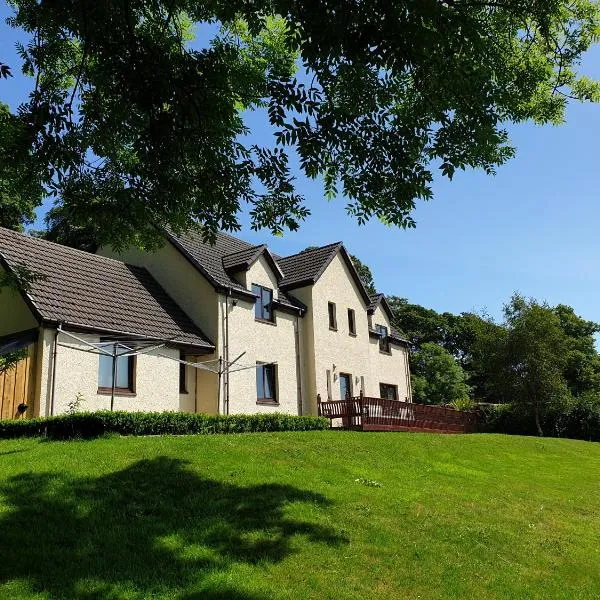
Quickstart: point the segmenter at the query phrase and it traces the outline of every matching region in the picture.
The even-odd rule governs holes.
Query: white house
[[[20,263],[42,276],[25,294],[5,288],[0,294],[0,352],[27,346],[30,355],[14,369],[0,376],[0,418],[13,418],[26,409],[27,416],[59,414],[79,395],[84,409],[171,410],[212,413],[247,413],[275,411],[297,414],[317,414],[317,394],[324,399],[360,395],[411,401],[407,343],[392,328],[390,311],[383,295],[369,297],[342,243],[337,243],[285,257],[274,256],[265,245],[254,246],[221,232],[212,247],[194,233],[178,236],[166,232],[166,243],[153,255],[133,248],[119,254],[105,247],[96,256],[0,228],[0,270],[15,270]]]

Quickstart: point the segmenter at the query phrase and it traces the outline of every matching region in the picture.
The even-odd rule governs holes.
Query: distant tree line
[[[560,434],[570,415],[594,419],[600,435],[600,357],[595,344],[595,336],[600,330],[600,325],[579,316],[572,307],[562,304],[554,306],[515,293],[504,306],[502,319],[499,323],[487,314],[438,312],[396,296],[388,296],[387,300],[393,312],[393,324],[410,343],[411,376],[414,401],[431,404],[446,404],[465,409],[483,405],[501,405],[500,413],[507,414],[511,411],[511,419],[520,421],[519,431],[540,434]],[[368,267],[357,260],[359,273],[369,287],[373,286],[373,277]]]

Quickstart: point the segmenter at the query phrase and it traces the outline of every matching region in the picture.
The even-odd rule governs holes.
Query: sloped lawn
[[[600,598],[600,443],[484,435],[457,436],[339,432],[320,432],[181,437],[109,438],[80,442],[0,441],[0,598],[88,599],[205,598],[258,599],[281,598],[541,598]]]

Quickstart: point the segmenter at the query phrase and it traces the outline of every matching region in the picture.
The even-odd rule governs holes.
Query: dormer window
[[[255,317],[257,320],[273,322],[274,319],[272,307],[273,295],[273,290],[257,284],[252,284],[252,293],[257,296],[255,304]]]

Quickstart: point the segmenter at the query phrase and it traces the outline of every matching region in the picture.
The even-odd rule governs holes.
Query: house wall
[[[195,369],[196,389],[196,400],[197,412],[208,414],[217,414],[219,410],[219,381],[217,373],[210,372],[204,369]],[[198,362],[208,362],[213,369],[219,365],[215,361],[216,355],[206,355],[198,357]]]
[[[254,317],[255,303],[250,301],[228,298],[221,294],[219,305],[222,312],[220,340],[226,340],[225,308],[228,304],[229,347],[228,352],[230,362],[244,352],[247,353],[239,360],[239,365],[250,366],[251,368],[231,373],[229,377],[229,414],[273,412],[298,413],[298,390],[296,370],[295,325],[295,315],[275,310],[275,324],[258,321]],[[277,405],[265,405],[257,404],[256,380],[256,370],[254,366],[258,362],[277,362]],[[277,281],[263,256],[246,273],[245,279],[248,289],[253,283],[277,290]],[[222,407],[227,387],[227,381],[224,381]],[[220,354],[226,355],[224,344]]]
[[[74,400],[79,392],[84,396],[80,411],[110,410],[111,394],[98,394],[99,355],[87,351],[90,347],[61,333],[58,339],[56,366],[56,377],[53,414],[57,415],[66,412],[70,401]],[[174,358],[179,358],[178,349],[162,348],[157,351],[136,357],[135,376],[135,396],[115,396],[114,409],[132,411],[181,411],[179,388],[179,362],[158,356],[156,352]],[[43,416],[51,414],[53,345],[55,330],[44,328],[39,345],[42,349],[40,401],[35,413]],[[81,338],[93,343],[101,339],[97,336],[82,334],[76,334]]]
[[[367,386],[371,375],[367,315],[365,302],[345,262],[338,253],[312,289],[313,336],[314,340],[312,349],[307,345],[306,352],[313,352],[315,359],[315,388],[309,392],[308,401],[312,413],[316,414],[316,395],[320,394],[323,400],[327,400],[327,386],[326,371],[331,370],[331,379],[332,399],[337,400],[341,397],[339,374],[344,372],[352,375],[353,394],[358,395],[363,377]],[[336,303],[337,331],[329,330],[328,302]],[[347,308],[355,310],[356,337],[349,334]]]
[[[300,376],[302,396],[302,414],[316,414],[316,384],[314,327],[313,310],[312,286],[308,286],[295,289],[289,293],[302,302],[307,308],[303,317],[299,319],[300,343]]]
[[[369,347],[371,370],[371,376],[365,392],[366,396],[379,397],[380,393],[379,383],[384,383],[398,386],[398,399],[402,401],[412,401],[410,385],[410,375],[408,359],[408,347],[390,344],[390,354],[382,353],[379,348],[379,339],[371,337]],[[384,325],[391,331],[391,323],[387,314],[379,305],[372,315],[373,329],[377,325]]]
[[[0,291],[0,336],[1,336],[37,327],[38,323],[20,293],[10,288],[2,288]],[[0,274],[5,273],[0,267]]]
[[[101,255],[119,259],[131,264],[145,267],[195,323],[200,327],[213,343],[218,344],[218,317],[217,294],[212,286],[201,273],[183,257],[180,252],[167,240],[164,245],[152,254],[134,247],[129,248],[121,253],[117,253],[110,247],[103,247],[97,252]]]

